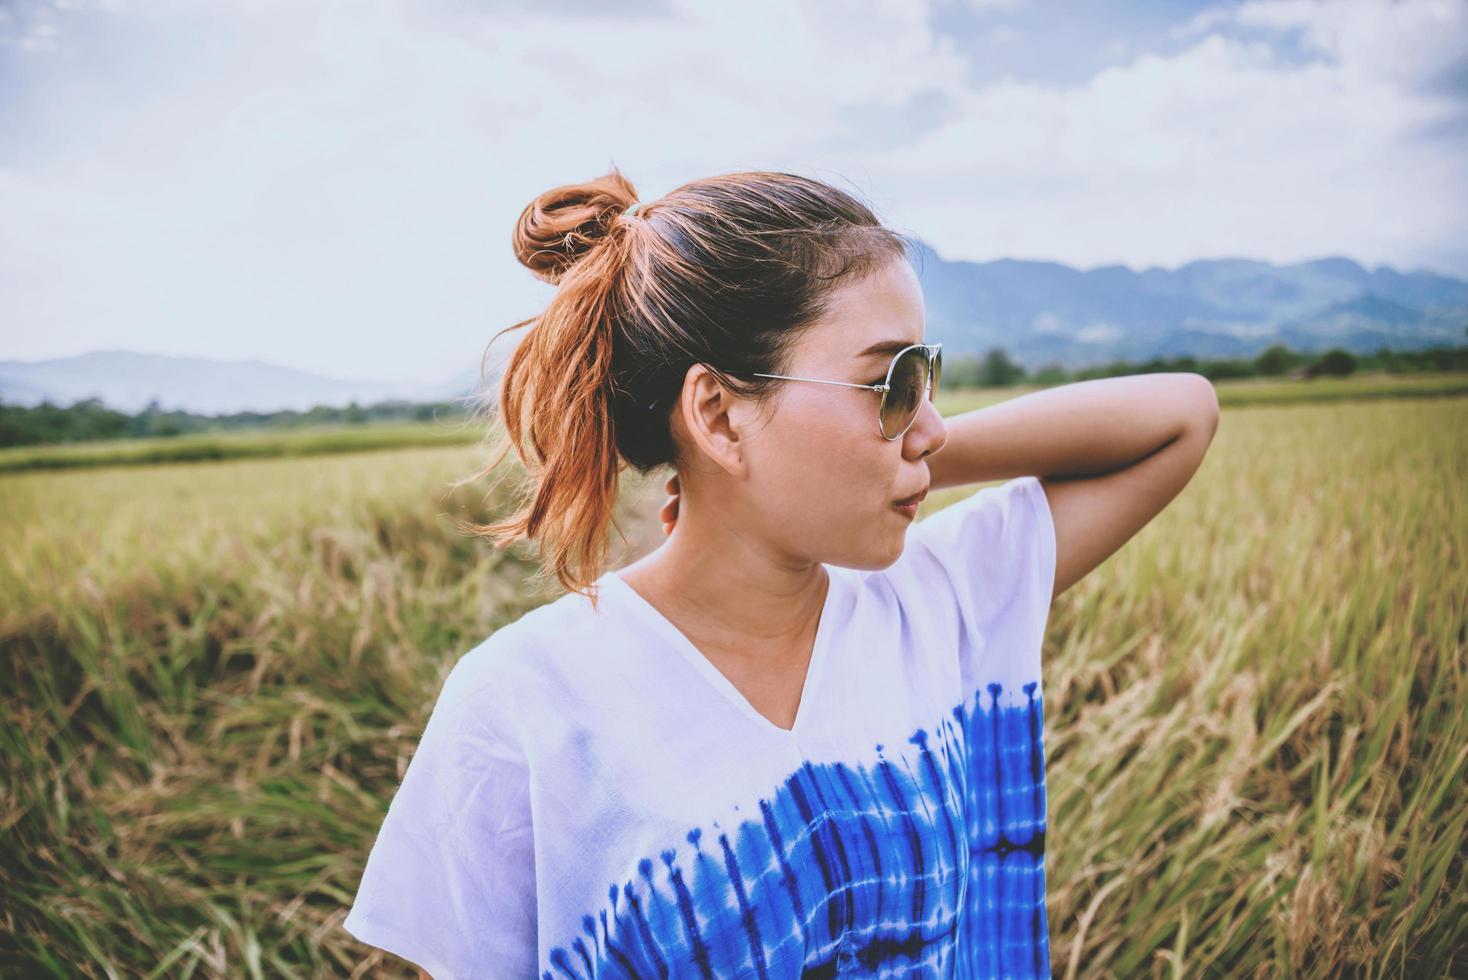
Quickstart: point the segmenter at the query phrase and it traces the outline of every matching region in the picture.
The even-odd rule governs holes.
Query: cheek
[[[901,552],[907,520],[890,508],[890,498],[901,467],[900,443],[881,439],[874,405],[866,414],[838,396],[825,404],[807,396],[792,403],[784,415],[771,422],[769,434],[774,437],[764,447],[761,485],[769,500],[777,500],[789,527],[807,550],[823,553],[839,541],[841,554],[824,559],[861,567],[880,567]]]
[[[779,420],[778,448],[789,466],[805,475],[800,484],[827,495],[835,492],[840,501],[856,499],[880,485],[884,468],[884,449],[888,444],[878,437],[876,412],[863,413],[855,400],[844,396],[840,391],[812,390],[790,400],[789,408]]]

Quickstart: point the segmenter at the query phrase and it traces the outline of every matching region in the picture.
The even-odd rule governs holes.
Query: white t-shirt
[[[1040,655],[1054,583],[1055,540],[1048,502],[1038,478],[1027,476],[989,487],[909,527],[902,557],[879,572],[833,566],[794,728],[786,732],[761,715],[676,627],[612,571],[600,578],[600,610],[573,592],[529,612],[465,654],[450,673],[370,854],[346,928],[354,937],[419,964],[438,980],[476,977],[798,977],[804,972],[869,976],[1049,976],[1044,885],[1045,794]]]

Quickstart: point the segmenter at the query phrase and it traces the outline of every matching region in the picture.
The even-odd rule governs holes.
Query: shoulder
[[[909,528],[901,557],[880,574],[906,603],[925,607],[954,599],[978,622],[1016,611],[1016,600],[1031,593],[1048,604],[1054,564],[1054,535],[1043,485],[1036,476],[1024,476],[974,491],[967,488],[953,488],[954,501]]]
[[[1044,486],[1038,477],[1027,475],[984,487],[975,492],[962,487],[949,491],[954,496],[950,503],[913,526],[911,538],[924,545],[941,544],[942,539],[956,533],[961,525],[977,521],[990,530],[999,531],[1004,525],[1035,520],[1046,505]]]
[[[605,629],[594,617],[586,597],[570,593],[530,610],[475,644],[460,656],[445,679],[434,713],[501,729],[501,733],[509,735],[526,704],[544,704],[547,688],[575,675],[592,650],[597,648],[598,629]]]
[[[982,557],[1002,558],[1005,551],[1022,550],[1042,542],[1049,525],[1049,513],[1043,486],[1036,476],[1022,476],[1000,484],[987,486],[975,492],[965,488],[955,488],[944,495],[951,495],[949,503],[909,528],[902,555],[890,569],[897,573],[921,574],[943,571],[951,573]]]

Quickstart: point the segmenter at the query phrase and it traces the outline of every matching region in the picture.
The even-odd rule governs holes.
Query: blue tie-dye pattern
[[[667,850],[638,862],[636,877],[608,888],[608,906],[582,920],[584,936],[552,949],[543,979],[605,977],[772,977],[858,975],[869,976],[1048,977],[1050,973],[1044,878],[1045,794],[1041,697],[1034,682],[1023,685],[1025,705],[1000,707],[1001,685],[991,684],[937,726],[936,735],[920,729],[909,739],[917,754],[888,759],[879,744],[875,767],[807,763],[790,775],[771,799],[759,801],[761,817],[744,821],[734,831],[693,829],[685,835],[690,851]]]

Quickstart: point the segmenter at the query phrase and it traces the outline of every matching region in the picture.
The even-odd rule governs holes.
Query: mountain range
[[[1288,265],[1238,258],[1198,260],[1172,270],[1152,266],[1140,272],[1119,264],[1081,270],[1056,262],[1004,259],[981,263],[945,260],[927,244],[917,241],[910,257],[924,290],[927,340],[943,342],[946,355],[979,354],[998,346],[1029,369],[1057,363],[1068,370],[1110,361],[1191,355],[1202,358],[1249,357],[1276,343],[1307,353],[1338,346],[1356,353],[1464,344],[1468,322],[1468,281],[1421,270],[1404,273],[1382,264],[1371,270],[1346,257],[1329,257]],[[162,408],[209,414],[368,404],[382,400],[443,401],[467,395],[481,386],[477,357],[460,373],[437,384],[416,385],[331,378],[257,360],[231,361],[112,350],[41,361],[0,361],[0,401],[31,406],[44,400],[63,405],[92,396],[121,411],[137,412],[156,399]]]
[[[226,414],[245,411],[307,410],[316,405],[345,406],[354,401],[362,406],[388,400],[435,402],[465,395],[478,386],[477,366],[439,384],[401,384],[333,378],[259,360],[226,360],[153,354],[121,350],[107,350],[42,361],[0,361],[0,402],[34,406],[46,400],[59,406],[95,396],[110,408],[131,413],[140,412],[155,399],[162,410],[181,410],[201,414]]]
[[[1082,271],[1059,263],[1005,259],[983,263],[945,260],[925,245],[915,251],[914,265],[924,289],[928,336],[958,354],[1001,347],[1029,369],[1055,362],[1068,369],[1112,361],[1191,355],[1203,358],[1249,357],[1276,343],[1304,353],[1340,347],[1355,353],[1371,353],[1384,346],[1401,351],[1468,341],[1468,281],[1419,270],[1404,274],[1382,264],[1369,271],[1349,258],[1331,257],[1282,266],[1263,261],[1232,258],[1193,261],[1174,270],[1152,267],[1139,272],[1118,264]]]

